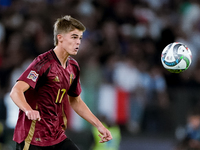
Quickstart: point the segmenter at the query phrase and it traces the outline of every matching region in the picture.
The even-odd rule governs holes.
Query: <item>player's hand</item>
[[[40,121],[41,119],[39,112],[40,111],[34,110],[29,110],[25,111],[25,113],[29,120],[35,120]]]
[[[101,139],[99,142],[102,143],[112,140],[112,136],[109,130],[103,126],[99,128],[98,129],[99,133],[102,133],[98,135]]]

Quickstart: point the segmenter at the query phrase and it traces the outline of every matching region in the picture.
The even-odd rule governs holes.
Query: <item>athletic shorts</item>
[[[28,149],[24,149],[25,142],[23,140],[23,142],[19,144],[20,143],[16,143],[16,150],[81,150],[68,138],[65,139],[65,140],[60,143],[56,144],[57,145],[48,146],[42,147],[44,146],[39,146],[31,145],[31,143]]]

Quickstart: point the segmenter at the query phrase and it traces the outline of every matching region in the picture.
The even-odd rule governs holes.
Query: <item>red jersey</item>
[[[41,120],[39,121],[33,121],[28,119],[25,114],[22,110],[19,111],[19,115],[17,123],[15,128],[13,140],[19,143],[25,140],[28,140],[30,144],[40,146],[49,146],[54,145],[64,140],[66,137],[64,128],[66,127],[66,119],[68,100],[68,95],[72,96],[76,96],[80,95],[81,91],[80,80],[80,69],[78,64],[73,58],[69,57],[67,61],[67,65],[65,69],[61,66],[60,62],[55,54],[53,50],[47,52],[40,55],[36,58],[34,60],[18,79],[27,83],[31,86],[25,93],[25,96],[28,103],[32,108],[40,112]]]

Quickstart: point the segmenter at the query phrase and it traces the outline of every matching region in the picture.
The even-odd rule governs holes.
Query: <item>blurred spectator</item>
[[[172,122],[170,107],[170,101],[168,93],[167,88],[166,82],[164,76],[163,76],[161,71],[158,66],[154,65],[156,66],[151,66],[148,72],[148,74],[146,74],[146,83],[144,81],[146,96],[146,107],[144,116],[143,125],[146,131],[160,132],[167,131],[173,128],[171,124]]]
[[[124,124],[127,124],[128,126],[129,131],[134,132],[138,132],[136,131],[141,129],[140,128],[142,117],[144,106],[143,98],[141,92],[142,84],[141,86],[142,80],[142,79],[139,71],[136,66],[136,62],[131,58],[121,58],[121,61],[117,62],[115,65],[115,67],[113,73],[113,78],[114,84],[115,86],[123,91],[127,92],[128,95],[127,100],[128,106],[127,111],[131,114],[128,114],[128,118],[129,118],[126,123],[125,121]]]
[[[0,43],[2,43],[5,37],[5,30],[3,25],[0,21]]]
[[[177,146],[176,150],[181,150],[183,149],[188,150],[192,149],[196,150],[200,149],[200,113],[199,106],[197,106],[193,108],[188,114],[186,128],[186,133],[182,135],[185,135],[183,136],[181,141],[177,144]]]
[[[105,65],[105,62],[113,55],[120,55],[122,51],[121,46],[120,48],[119,31],[119,27],[117,23],[112,20],[105,21],[102,25],[101,40],[99,44],[100,44],[99,58],[102,65]]]

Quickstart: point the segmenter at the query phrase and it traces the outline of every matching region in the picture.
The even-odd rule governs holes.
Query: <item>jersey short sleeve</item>
[[[39,78],[44,72],[44,70],[45,68],[41,66],[45,66],[44,65],[43,61],[42,63],[39,57],[38,57],[33,60],[33,61],[28,67],[21,75],[17,81],[23,81],[27,83],[33,88],[35,88],[37,82]]]

